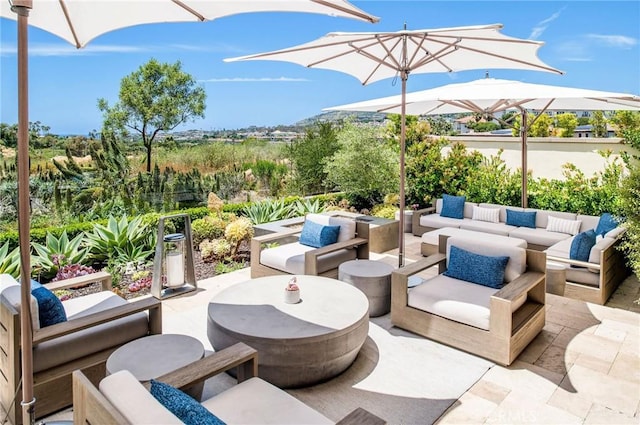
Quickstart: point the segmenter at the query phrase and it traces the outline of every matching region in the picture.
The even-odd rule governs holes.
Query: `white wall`
[[[619,158],[619,152],[623,150],[632,151],[632,147],[622,144],[619,138],[528,138],[528,145],[527,168],[532,171],[534,178],[564,179],[562,172],[562,165],[566,163],[573,163],[589,178],[596,172],[603,170],[607,160],[598,154],[598,150],[611,150],[614,154],[608,159]],[[500,148],[505,149],[501,156],[509,168],[515,170],[521,167],[521,140],[515,137],[467,136],[447,137],[452,141],[461,141],[468,149],[480,151],[486,158],[497,153]]]

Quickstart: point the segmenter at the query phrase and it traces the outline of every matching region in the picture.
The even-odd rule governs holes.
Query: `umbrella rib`
[[[205,17],[196,11],[192,8],[182,2],[183,1],[177,0],[172,0],[176,5],[182,8],[193,15],[201,21],[205,21],[206,19]]]
[[[449,72],[453,72],[453,70],[440,60],[440,58],[454,52],[456,47],[452,44],[447,44],[440,50],[435,53],[429,53],[428,51],[424,51],[428,54],[425,57],[413,64],[411,68],[418,68],[434,61],[438,62],[441,66]],[[446,51],[449,49],[454,49],[450,51]]]
[[[68,11],[66,4],[64,0],[59,0],[59,4],[63,12],[65,19],[74,39],[76,48],[81,48],[82,46],[78,38],[74,27],[70,19]]]
[[[333,4],[323,0],[311,0],[312,2],[317,3],[324,6],[352,15],[367,21],[371,23],[376,23],[380,20],[367,14],[362,13],[358,11],[346,8],[336,4]]]

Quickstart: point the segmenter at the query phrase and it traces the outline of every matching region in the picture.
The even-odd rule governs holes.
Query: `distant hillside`
[[[317,122],[337,122],[351,119],[355,122],[364,123],[382,123],[386,118],[387,114],[372,112],[358,112],[336,111],[330,111],[304,119],[295,123],[294,126],[299,127],[306,127],[314,124]]]

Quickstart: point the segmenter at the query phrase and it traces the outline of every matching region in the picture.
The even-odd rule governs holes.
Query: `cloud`
[[[249,78],[234,77],[232,78],[213,78],[209,79],[199,80],[199,82],[208,83],[220,83],[233,82],[231,83],[240,82],[242,83],[247,82],[308,82],[312,80],[304,78],[280,77],[275,78],[271,77]]]
[[[90,44],[81,49],[77,49],[73,46],[65,43],[43,44],[36,43],[29,46],[29,55],[35,57],[51,57],[55,56],[60,57],[84,55],[119,54],[132,54],[146,52],[151,53],[156,52],[179,51],[204,52],[233,52],[237,51],[233,46],[221,43],[215,43],[205,46],[200,46],[180,44],[136,46],[130,45],[110,45]],[[0,52],[0,56],[15,56],[17,52],[17,48],[15,44],[3,43]]]
[[[563,60],[567,61],[580,62],[584,62],[593,60],[592,56],[589,51],[588,44],[582,41],[573,40],[560,43],[555,45],[555,49],[557,56]]]
[[[549,17],[543,20],[536,24],[536,25],[532,30],[531,35],[530,33],[529,39],[534,40],[538,39],[544,32],[548,28],[549,24],[559,18],[562,13],[566,7],[564,7],[558,11],[554,13]]]
[[[605,45],[611,47],[616,47],[624,49],[628,49],[638,44],[638,40],[634,38],[622,35],[614,35],[592,34],[588,34],[585,36],[589,39],[594,41],[599,44]]]

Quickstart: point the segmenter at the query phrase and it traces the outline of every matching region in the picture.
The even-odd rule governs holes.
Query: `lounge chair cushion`
[[[33,362],[34,372],[46,370],[58,365],[65,364],[88,355],[110,348],[119,346],[134,339],[144,336],[148,333],[148,319],[146,314],[141,312],[50,340],[41,343],[34,347],[33,354]],[[126,305],[127,301],[110,291],[103,291],[67,300],[62,302],[69,321],[118,306]]]
[[[228,424],[275,424],[279,425],[320,424],[333,424],[329,419],[292,396],[260,378],[254,377],[230,388],[215,396],[202,402],[202,405]]]
[[[509,256],[487,256],[473,253],[452,245],[450,249],[450,256],[447,269],[443,275],[490,287],[498,290],[504,286],[504,275],[506,266],[509,260]]]
[[[306,215],[305,220],[311,220],[319,224],[335,226],[340,226],[340,231],[338,237],[338,242],[348,241],[356,237],[356,222],[352,219],[321,214],[310,213]]]
[[[464,209],[466,197],[464,196],[453,196],[444,194],[442,200],[443,198],[443,205],[440,214],[442,217],[446,217],[460,219],[464,218]]]
[[[38,303],[38,310],[40,327],[42,328],[67,321],[67,317],[61,301],[54,293],[45,287],[40,286],[32,290],[31,294],[35,297]]]
[[[511,226],[533,228],[535,229],[535,225],[537,212],[535,211],[519,211],[508,209],[506,209],[506,224]]]
[[[225,423],[190,396],[176,388],[164,383],[151,379],[150,394],[184,423],[188,425],[225,425]]]
[[[305,252],[316,249],[299,243],[295,242],[275,247],[262,250],[260,257],[260,263],[266,266],[292,274],[305,274]],[[353,249],[342,249],[319,257],[318,262],[318,273],[322,273],[338,267],[342,262],[356,259],[358,253]]]
[[[456,246],[472,253],[488,256],[508,256],[509,260],[505,269],[504,279],[505,283],[509,283],[526,271],[526,249],[510,245],[497,243],[491,240],[483,241],[475,239],[469,239],[459,236],[455,236],[447,239],[447,247],[446,251],[447,261],[447,268],[449,267],[451,246]]]
[[[103,378],[99,385],[99,390],[118,410],[130,423],[143,425],[172,424],[182,424],[182,422],[166,408],[154,398],[144,386],[127,370],[122,370]]]
[[[299,242],[304,245],[319,248],[331,244],[336,243],[339,236],[340,226],[327,226],[316,223],[311,220],[305,220],[302,231],[299,238]]]
[[[0,298],[2,298],[4,302],[13,307],[17,312],[21,312],[21,286],[10,274],[0,274]],[[38,303],[35,297],[31,294],[31,305],[32,327],[33,331],[40,329],[39,320],[39,312]]]
[[[499,290],[492,288],[452,278],[442,275],[438,275],[413,288],[408,289],[408,306],[415,308],[452,320],[485,330],[489,330],[490,316],[490,298]],[[526,300],[526,294],[512,304],[512,311],[517,310]]]

